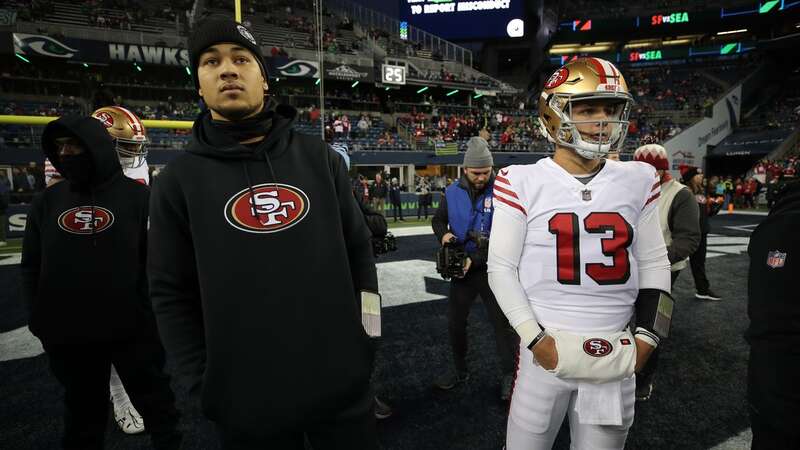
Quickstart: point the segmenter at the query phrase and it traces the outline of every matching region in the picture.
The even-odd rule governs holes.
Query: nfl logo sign
[[[777,251],[771,251],[768,253],[767,264],[770,267],[774,269],[784,267],[787,255],[787,253],[782,253],[776,250]]]
[[[587,189],[582,191],[581,192],[582,196],[582,200],[587,202],[592,200],[591,191]]]

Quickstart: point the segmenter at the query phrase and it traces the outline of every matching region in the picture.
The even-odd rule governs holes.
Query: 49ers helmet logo
[[[68,210],[59,215],[58,224],[61,229],[70,233],[82,235],[96,234],[104,231],[110,228],[114,222],[114,216],[112,212],[105,208],[97,206],[80,206]]]
[[[114,119],[108,112],[102,111],[94,117],[98,120],[103,124],[105,128],[109,128],[113,127],[114,123]]]
[[[252,195],[249,188],[242,190],[229,199],[225,206],[224,216],[230,225],[242,231],[254,233],[272,233],[282,231],[295,225],[304,219],[308,213],[310,204],[308,197],[303,191],[291,185],[267,183],[253,186]]]
[[[544,87],[546,89],[552,89],[557,87],[564,83],[567,79],[569,75],[569,70],[563,67],[552,74],[546,83]]]
[[[596,357],[603,357],[611,353],[613,349],[613,346],[607,340],[599,338],[592,338],[584,341],[583,348],[586,353],[591,356]]]

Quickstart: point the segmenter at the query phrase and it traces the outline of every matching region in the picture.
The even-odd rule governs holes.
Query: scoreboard
[[[530,31],[525,29],[525,0],[398,0],[400,21],[449,40],[478,40],[496,38],[522,38]]]

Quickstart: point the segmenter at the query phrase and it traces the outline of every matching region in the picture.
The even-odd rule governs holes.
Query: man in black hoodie
[[[800,354],[797,349],[800,342],[800,304],[797,297],[797,275],[800,271],[798,256],[800,252],[800,241],[797,237],[797,231],[800,227],[800,180],[789,183],[776,193],[776,203],[769,215],[752,233],[748,249],[750,258],[748,292],[748,315],[751,323],[745,335],[750,346],[748,376],[748,399],[753,436],[752,449],[779,449],[800,448],[800,431],[797,426],[800,421],[800,390],[797,386],[797,381],[800,377]]]
[[[63,446],[69,449],[101,449],[108,417],[110,367],[113,362],[135,406],[147,422],[154,448],[174,449],[179,447],[181,436],[176,430],[178,416],[168,378],[163,371],[164,358],[149,300],[145,267],[149,188],[124,176],[111,138],[100,121],[90,117],[63,117],[45,127],[42,140],[45,155],[67,180],[49,188],[35,197],[28,216],[22,254],[23,294],[30,310],[29,329],[41,340],[54,374],[65,390],[65,430]]]
[[[208,19],[190,37],[189,52],[197,89],[208,108],[197,117],[188,149],[162,170],[152,192],[148,266],[153,303],[165,346],[200,397],[204,414],[217,425],[223,448],[303,448],[304,433],[316,448],[376,449],[377,445],[369,381],[373,357],[369,340],[361,324],[360,301],[367,291],[377,292],[377,277],[368,228],[351,192],[344,160],[319,138],[296,133],[292,128],[297,112],[292,107],[267,101],[267,76],[258,44],[246,27],[227,19]]]

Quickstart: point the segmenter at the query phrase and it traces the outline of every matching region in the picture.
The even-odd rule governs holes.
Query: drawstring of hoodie
[[[242,160],[242,164],[250,196],[250,208],[252,217],[260,220],[260,214],[256,207],[255,195],[255,191],[252,180],[250,176],[249,170],[247,165],[248,161],[246,160]],[[270,175],[272,179],[272,184],[277,194],[278,190],[277,178],[267,152],[264,152],[265,161]]]
[[[93,246],[96,247],[96,230],[95,207],[95,199],[93,191],[90,191],[91,203],[91,225]]]
[[[242,159],[242,164],[246,179],[250,196],[250,205],[251,215],[256,219],[260,220],[260,216],[256,208],[255,193],[247,165],[247,161]]]

